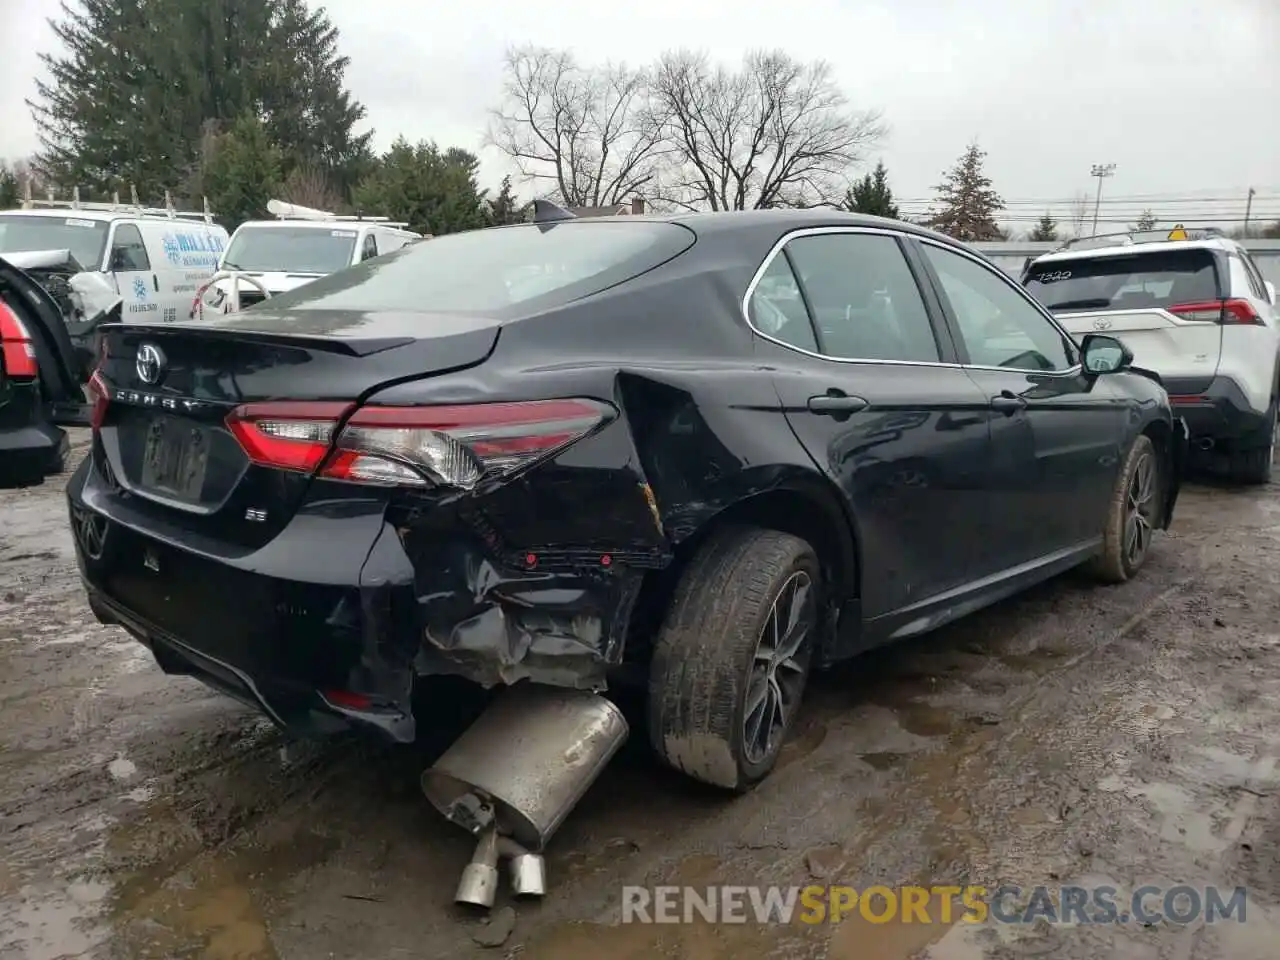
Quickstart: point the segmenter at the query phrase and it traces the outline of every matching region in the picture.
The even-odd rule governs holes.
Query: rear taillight
[[[1230,299],[1183,304],[1169,307],[1169,312],[1185,320],[1231,324],[1260,325],[1264,322],[1248,300]]]
[[[321,476],[350,482],[417,487],[443,485],[470,490],[483,480],[507,477],[570,446],[610,419],[614,411],[606,404],[584,398],[463,405],[408,407],[365,406],[357,409],[341,424],[350,406],[343,404],[313,403],[269,403],[245,405],[233,411],[226,422],[252,461],[261,465],[308,472],[318,470]]]
[[[91,428],[96,431],[103,425],[110,401],[110,393],[99,371],[95,370],[88,382],[86,389],[91,411]]]
[[[38,377],[38,367],[35,347],[30,334],[25,325],[9,305],[0,300],[0,357],[3,361],[3,368],[8,377],[18,380],[30,380]]]

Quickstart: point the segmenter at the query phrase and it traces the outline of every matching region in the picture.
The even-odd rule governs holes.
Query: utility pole
[[[1091,176],[1098,178],[1098,182],[1095,201],[1095,207],[1093,219],[1092,235],[1096,236],[1103,181],[1107,177],[1114,175],[1116,164],[1093,164],[1091,170]]]
[[[1251,207],[1253,198],[1256,192],[1251,186],[1248,190],[1247,197],[1246,209],[1244,217],[1244,224],[1243,235],[1244,239],[1248,239],[1249,235],[1249,225],[1251,214]]]

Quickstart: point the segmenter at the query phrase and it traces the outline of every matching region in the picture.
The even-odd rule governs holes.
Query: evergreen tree
[[[970,145],[953,168],[944,174],[944,182],[935,187],[939,207],[927,223],[934,228],[961,241],[979,241],[999,239],[1001,232],[993,216],[1005,206],[983,169],[986,153],[976,143]]]
[[[74,186],[101,194],[134,186],[147,199],[184,184],[198,184],[204,173],[207,141],[229,129],[236,119],[250,113],[261,116],[271,139],[281,147],[282,174],[302,165],[319,165],[345,190],[366,170],[369,159],[368,135],[353,132],[365,112],[342,88],[347,61],[336,53],[337,33],[322,10],[311,14],[301,0],[63,0],[61,17],[50,22],[63,50],[40,56],[49,79],[37,81],[37,95],[30,105],[43,137],[38,166],[66,191]]]
[[[1138,220],[1132,229],[1137,232],[1142,232],[1154,230],[1159,222],[1150,209],[1143,211]]]
[[[262,122],[253,114],[246,114],[234,124],[229,132],[219,137],[206,173],[206,184],[214,211],[230,230],[244,220],[265,218],[268,214],[267,202],[275,196],[281,184],[281,153],[272,143]]]
[[[458,148],[439,149],[434,143],[424,141],[414,145],[402,137],[397,139],[376,169],[356,190],[356,203],[358,211],[370,215],[383,215],[408,223],[411,230],[437,235],[488,226],[488,206],[477,182],[478,159],[468,151]]]
[[[883,162],[879,162],[872,173],[866,175],[849,189],[841,206],[845,210],[900,220],[898,207],[893,203],[892,193],[887,181],[887,173]]]
[[[0,211],[13,209],[19,206],[21,202],[21,189],[17,176],[14,171],[4,164],[0,162]]]
[[[527,219],[528,205],[518,203],[514,194],[510,175],[503,177],[498,195],[492,199],[486,199],[488,210],[488,221],[493,225],[505,225],[523,222]]]
[[[1038,222],[1029,235],[1028,239],[1037,242],[1048,242],[1058,240],[1057,222],[1047,211]]]

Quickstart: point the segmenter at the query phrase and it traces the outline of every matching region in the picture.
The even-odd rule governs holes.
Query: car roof
[[[974,253],[978,252],[951,237],[911,222],[826,208],[798,209],[782,209],[744,210],[740,211],[651,213],[641,215],[623,215],[581,218],[581,223],[642,221],[679,223],[702,235],[770,228],[776,228],[783,232],[807,229],[854,227],[894,230],[934,240]]]
[[[420,236],[412,231],[374,220],[313,220],[291,219],[248,220],[240,224],[237,230],[247,227],[262,228],[303,228],[321,230],[336,230],[353,231],[365,227],[374,228],[411,236]]]
[[[1142,253],[1162,253],[1171,251],[1192,249],[1228,252],[1235,252],[1243,248],[1230,238],[1220,237],[1181,240],[1157,241],[1137,243],[1118,243],[1114,245],[1079,249],[1054,251],[1035,258],[1035,263],[1056,262],[1104,257],[1129,256]]]
[[[203,226],[215,229],[222,229],[217,223],[208,223],[198,218],[177,216],[172,217],[150,214],[130,212],[126,210],[109,211],[64,208],[60,209],[9,210],[0,211],[0,215],[39,218],[70,219],[108,223],[119,221],[137,221],[153,223],[173,223],[187,226],[192,225]]]

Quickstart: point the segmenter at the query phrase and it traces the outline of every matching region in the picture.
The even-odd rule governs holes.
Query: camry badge
[[[158,384],[164,375],[166,363],[165,356],[158,346],[152,343],[144,343],[138,350],[135,363],[135,370],[139,379],[144,383],[150,385]]]

